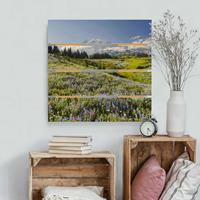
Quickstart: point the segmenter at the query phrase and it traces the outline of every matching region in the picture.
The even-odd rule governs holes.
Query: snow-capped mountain
[[[144,53],[146,54],[150,54],[150,49],[147,44],[146,41],[144,41],[140,43],[142,45],[138,45],[138,43],[121,44],[112,44],[111,42],[99,39],[93,39],[89,40],[86,40],[79,45],[73,46],[75,45],[61,45],[60,48],[61,49],[63,50],[65,48],[67,49],[71,48],[73,52],[78,50],[87,52],[88,55],[92,55],[96,53],[107,53],[114,56],[115,55],[126,55],[136,53],[136,54],[140,54]]]
[[[84,44],[93,45],[97,46],[95,45],[111,45],[111,42],[100,39],[93,39],[89,40],[85,40],[83,43]]]
[[[90,46],[90,48],[81,49],[85,51],[90,55],[97,53],[105,53],[105,49],[109,47],[112,47],[112,43],[111,42],[99,39],[90,39],[92,40],[87,40],[82,43],[83,45]]]
[[[147,40],[143,40],[139,46],[133,43],[121,45],[117,44],[112,44],[111,42],[102,40],[100,39],[92,39],[90,40],[85,41],[81,44],[83,44],[87,46],[87,48],[83,48],[81,49],[85,51],[90,55],[91,55],[95,53],[107,53],[111,55],[131,54],[134,53],[140,54],[144,53],[146,54],[150,54],[150,50],[149,45],[148,47],[149,41]]]

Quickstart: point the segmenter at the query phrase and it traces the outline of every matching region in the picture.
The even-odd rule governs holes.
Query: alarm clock
[[[140,126],[140,131],[143,136],[147,137],[151,137],[155,135],[156,135],[156,134],[158,130],[157,124],[157,120],[153,118],[149,119],[147,119],[142,122]]]

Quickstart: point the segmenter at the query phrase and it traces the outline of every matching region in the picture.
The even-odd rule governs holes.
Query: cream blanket
[[[49,195],[44,198],[42,199],[45,200],[69,200],[69,198],[62,197],[57,195]]]
[[[43,200],[107,200],[100,196],[102,191],[102,187],[94,187],[90,186],[92,187],[48,187],[43,190],[43,196],[44,196]]]

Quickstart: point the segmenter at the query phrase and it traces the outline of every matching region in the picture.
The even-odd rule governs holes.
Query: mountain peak
[[[95,39],[86,40],[82,43],[86,44],[97,45],[110,45],[111,43],[111,42],[97,38],[93,38]]]

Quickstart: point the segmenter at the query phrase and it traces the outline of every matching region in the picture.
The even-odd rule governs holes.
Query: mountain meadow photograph
[[[151,114],[151,48],[150,44],[151,34],[151,20],[49,20],[48,25],[48,122],[135,122],[140,121]]]

